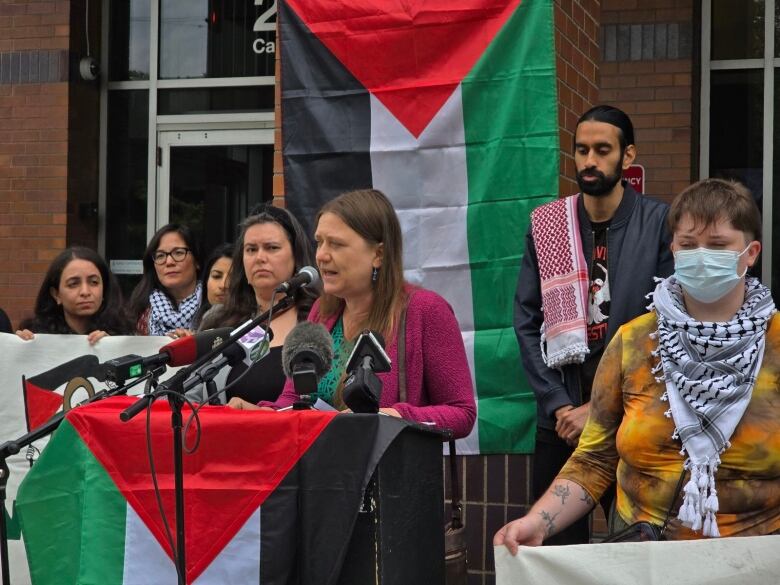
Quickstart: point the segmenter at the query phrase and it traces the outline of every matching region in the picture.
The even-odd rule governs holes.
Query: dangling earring
[[[379,270],[377,267],[373,267],[372,272],[372,282],[376,282],[378,279]]]

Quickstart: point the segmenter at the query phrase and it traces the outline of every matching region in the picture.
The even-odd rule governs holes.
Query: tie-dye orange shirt
[[[642,520],[662,524],[678,483],[684,459],[680,452],[682,446],[680,440],[671,438],[674,431],[674,420],[663,415],[670,405],[660,399],[665,389],[664,382],[656,382],[651,369],[659,359],[650,355],[659,343],[648,336],[657,328],[655,313],[648,313],[622,326],[605,351],[595,377],[590,407],[590,414],[577,448],[558,476],[580,484],[597,501],[613,478],[617,478],[617,512],[628,524]],[[774,315],[768,327],[765,353],[749,405],[730,440],[732,445],[721,454],[721,464],[715,478],[721,510],[716,515],[721,536],[740,536],[767,534],[780,530],[780,316]],[[671,539],[698,538],[697,534],[675,522],[671,522],[666,535]],[[674,520],[680,499],[671,513]]]

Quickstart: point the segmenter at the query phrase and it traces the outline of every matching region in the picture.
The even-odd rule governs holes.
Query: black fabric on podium
[[[261,510],[261,583],[271,585],[329,585],[337,582],[365,489],[381,457],[400,432],[409,426],[407,422],[382,416],[353,414],[337,417],[321,434],[277,488],[265,501]]]

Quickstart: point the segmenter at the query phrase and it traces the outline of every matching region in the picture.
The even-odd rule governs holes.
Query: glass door
[[[272,199],[273,157],[273,130],[269,129],[242,130],[162,131],[158,133],[158,181],[154,225],[148,225],[149,237],[158,228],[170,222],[186,224],[199,236],[204,255],[208,255],[213,248],[222,243],[235,241],[238,225],[256,205]]]

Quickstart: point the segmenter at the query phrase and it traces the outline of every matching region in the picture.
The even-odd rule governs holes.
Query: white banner
[[[758,537],[722,538],[688,541],[598,544],[542,547],[520,547],[517,556],[512,556],[504,546],[494,548],[496,574],[496,585],[604,585],[619,584],[642,585],[772,585],[780,583],[780,536],[760,536]]]
[[[36,335],[32,341],[23,341],[14,334],[0,334],[0,374],[3,387],[0,391],[0,444],[16,439],[27,432],[22,387],[22,376],[30,378],[80,356],[95,355],[100,362],[130,354],[145,356],[157,353],[160,347],[172,341],[169,337],[135,337],[127,336],[105,337],[91,347],[85,335]],[[29,462],[25,459],[26,449],[22,449],[20,453],[8,459],[10,474],[8,485],[6,506],[10,513],[17,490],[29,467]],[[11,582],[15,585],[31,583],[22,541],[10,541],[9,546],[9,558],[11,573]],[[105,388],[105,384],[90,377],[96,392]],[[35,443],[35,447],[42,449],[48,441],[44,438]],[[138,394],[143,391],[143,384],[139,384],[129,393]],[[74,394],[74,402],[87,396]],[[169,369],[163,379],[170,376],[175,370]],[[57,390],[61,395],[66,384],[64,383]]]

